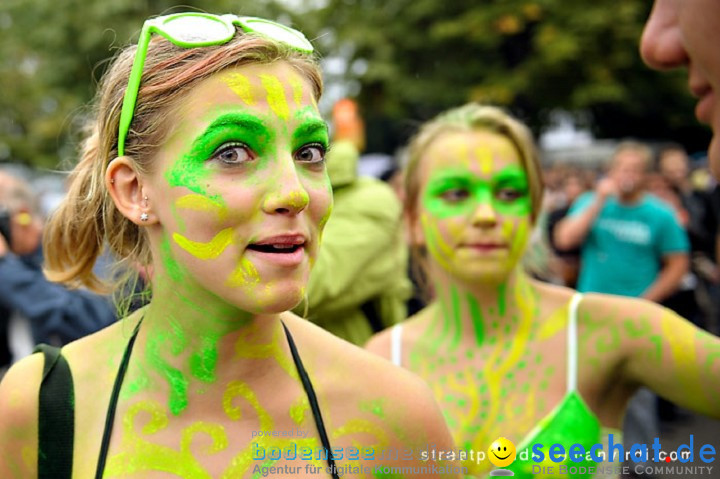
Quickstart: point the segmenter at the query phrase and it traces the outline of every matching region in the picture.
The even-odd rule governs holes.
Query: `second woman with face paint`
[[[596,294],[579,295],[572,290],[532,280],[519,265],[540,208],[542,185],[539,159],[530,131],[499,108],[471,104],[448,111],[425,124],[410,144],[406,181],[406,209],[411,237],[419,260],[435,295],[428,307],[404,323],[374,336],[367,348],[422,376],[433,389],[459,449],[484,454],[485,461],[466,461],[473,474],[484,475],[492,468],[488,450],[497,438],[506,437],[517,447],[518,459],[506,468],[527,479],[547,466],[586,467],[572,477],[590,477],[600,468],[618,466],[618,460],[601,464],[585,458],[585,452],[571,460],[566,454],[575,443],[585,451],[612,438],[614,444],[623,443],[618,434],[627,400],[641,384],[683,407],[720,418],[720,340],[658,305],[642,300]],[[551,460],[548,448],[555,443],[564,448],[565,457]],[[528,460],[522,460],[520,451],[529,450]]]

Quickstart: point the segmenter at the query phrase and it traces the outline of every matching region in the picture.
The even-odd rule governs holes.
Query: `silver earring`
[[[140,219],[143,223],[144,222],[148,221],[149,217],[147,213],[143,212],[142,214],[141,212]]]

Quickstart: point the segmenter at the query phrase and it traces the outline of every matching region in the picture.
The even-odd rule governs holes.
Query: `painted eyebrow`
[[[248,114],[230,113],[221,116],[214,120],[205,130],[193,143],[193,148],[205,138],[217,130],[227,126],[236,126],[256,135],[267,135],[271,132],[264,122],[255,116]]]
[[[527,176],[525,172],[521,169],[517,169],[514,167],[508,167],[498,172],[492,177],[493,181],[500,182],[506,181],[521,180],[527,182]]]
[[[328,127],[326,123],[320,119],[316,118],[312,118],[305,121],[298,126],[293,133],[293,139],[297,141],[304,138],[308,137],[317,132],[321,132],[327,135],[328,133]]]

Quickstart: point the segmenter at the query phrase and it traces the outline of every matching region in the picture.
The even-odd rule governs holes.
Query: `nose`
[[[495,210],[490,202],[483,202],[478,205],[473,215],[472,222],[473,226],[484,228],[490,228],[494,227],[497,223],[497,218]]]
[[[646,23],[642,36],[640,46],[640,53],[645,63],[652,68],[659,70],[666,70],[686,65],[688,61],[688,56],[683,44],[681,32],[678,22],[677,0],[655,0],[649,17]]]
[[[280,167],[280,171],[272,178],[268,180],[270,184],[263,202],[263,209],[267,214],[297,215],[307,207],[309,203],[309,196],[301,181],[295,168],[294,162],[290,160]]]

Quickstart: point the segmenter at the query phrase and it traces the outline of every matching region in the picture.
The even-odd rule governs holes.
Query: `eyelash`
[[[225,165],[229,166],[241,164],[250,161],[254,158],[252,151],[247,145],[241,142],[230,142],[224,144],[214,151],[211,156],[211,159],[216,159]],[[248,158],[244,160],[240,161],[226,161],[219,156],[224,153],[235,149],[240,149],[244,150]]]
[[[440,196],[445,200],[451,202],[457,202],[462,201],[471,196],[467,189],[463,188],[451,188],[441,193]],[[525,192],[512,188],[501,188],[495,192],[494,196],[501,201],[514,201],[525,195]]]
[[[309,149],[314,148],[318,149],[320,153],[320,159],[315,161],[304,161],[300,160],[300,162],[309,164],[313,165],[318,164],[324,164],[325,160],[327,149],[323,144],[319,143],[310,143],[303,146],[296,151],[294,156],[297,158],[300,153],[304,151]]]

